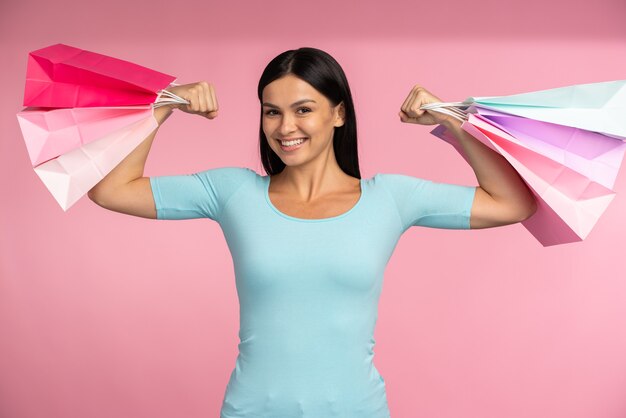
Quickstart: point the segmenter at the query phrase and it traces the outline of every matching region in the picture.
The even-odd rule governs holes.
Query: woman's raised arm
[[[441,102],[441,100],[419,85],[415,85],[404,102],[399,113],[402,122],[428,125],[441,124],[451,131],[460,143],[467,158],[477,178],[479,184],[477,188],[471,210],[470,221],[470,228],[474,229],[500,226],[523,221],[536,212],[536,200],[520,176],[505,158],[485,145],[461,128],[461,122],[453,117],[434,111],[419,109],[425,103]]]
[[[157,215],[149,177],[143,177],[146,160],[159,127],[173,112],[177,108],[187,113],[196,114],[212,119],[217,117],[218,105],[213,86],[203,80],[202,82],[194,83],[168,88],[169,91],[187,100],[190,104],[171,104],[154,109],[154,116],[158,123],[158,127],[136,148],[119,164],[88,192],[88,197],[99,206],[117,212],[147,218],[156,219]]]
[[[443,123],[454,135],[459,141],[480,185],[477,189],[471,211],[470,228],[475,229],[500,226],[523,221],[533,215],[536,210],[536,202],[532,194],[519,175],[505,158],[485,145],[461,128],[461,122],[455,119]]]

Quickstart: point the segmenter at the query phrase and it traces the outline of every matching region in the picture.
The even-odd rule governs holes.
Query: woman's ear
[[[345,121],[345,107],[343,101],[341,103],[334,108],[337,110],[337,115],[335,119],[335,127],[339,127],[344,125]]]

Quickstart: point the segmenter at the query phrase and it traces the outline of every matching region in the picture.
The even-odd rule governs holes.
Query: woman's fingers
[[[197,83],[191,89],[192,107],[192,111],[197,114],[200,110],[200,104],[201,88]]]
[[[415,87],[413,87],[404,102],[401,108],[403,112],[412,117],[411,112],[411,107],[415,99],[415,96],[417,92]]]
[[[415,85],[411,90],[409,94],[402,105],[401,110],[406,115],[405,119],[409,119],[407,121],[415,123],[421,123],[417,120],[423,115],[424,111],[419,109],[424,99],[424,90],[420,85]]]
[[[414,86],[401,107],[400,115],[402,122],[417,123],[419,124],[430,125],[443,122],[446,118],[443,114],[437,112],[421,109],[421,106],[427,103],[440,102],[440,99],[435,96],[421,86],[416,84]]]
[[[187,104],[174,105],[179,109],[187,113],[196,114],[212,119],[217,116],[217,101],[215,92],[213,86],[209,83],[205,81],[199,81],[201,82],[192,83],[173,87],[167,90],[190,102]]]
[[[413,95],[412,100],[409,106],[409,111],[412,117],[417,118],[421,117],[425,113],[420,108],[424,101],[426,96],[425,91],[421,86],[415,86]]]
[[[212,103],[212,105],[210,109],[209,110],[211,119],[212,118],[216,116],[217,116],[217,112],[219,108],[219,107],[214,87],[212,84],[209,84],[209,91]]]
[[[407,96],[403,103],[401,107],[401,110],[405,113],[406,113],[408,109],[408,105],[411,101],[414,89],[412,89]]]
[[[208,84],[204,81],[202,81],[198,83],[198,112],[202,114],[206,114],[208,110],[207,99],[208,88]]]

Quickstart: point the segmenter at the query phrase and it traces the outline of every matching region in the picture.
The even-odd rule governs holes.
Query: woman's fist
[[[453,118],[440,112],[433,110],[421,110],[420,107],[425,104],[430,103],[441,102],[441,100],[428,91],[423,86],[415,85],[405,100],[399,113],[401,121],[405,123],[413,123],[425,125],[442,124],[451,122]]]
[[[213,85],[205,81],[169,87],[166,90],[188,101],[189,104],[172,103],[166,106],[179,109],[187,113],[200,115],[212,119],[218,116],[218,103]]]

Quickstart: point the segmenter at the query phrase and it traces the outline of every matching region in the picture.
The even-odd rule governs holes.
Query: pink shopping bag
[[[62,44],[55,44],[29,53],[23,105],[33,107],[79,107],[140,105],[156,102],[159,90],[164,89],[174,81],[175,77],[126,61]]]
[[[158,123],[152,114],[145,118],[96,140],[81,146],[35,167],[35,171],[64,211],[68,209],[111,171],[129,154],[153,131],[158,127]]]
[[[616,138],[577,128],[530,119],[496,111],[480,108],[476,108],[478,116],[509,134],[508,138],[522,146],[547,157],[571,169],[608,188],[612,189],[624,158],[624,154],[626,150],[626,142]]]
[[[17,114],[18,120],[33,167],[88,143],[100,139],[113,132],[150,117],[152,113],[150,105],[141,105],[139,106],[115,107],[99,107],[44,109],[38,108],[25,110]]]

